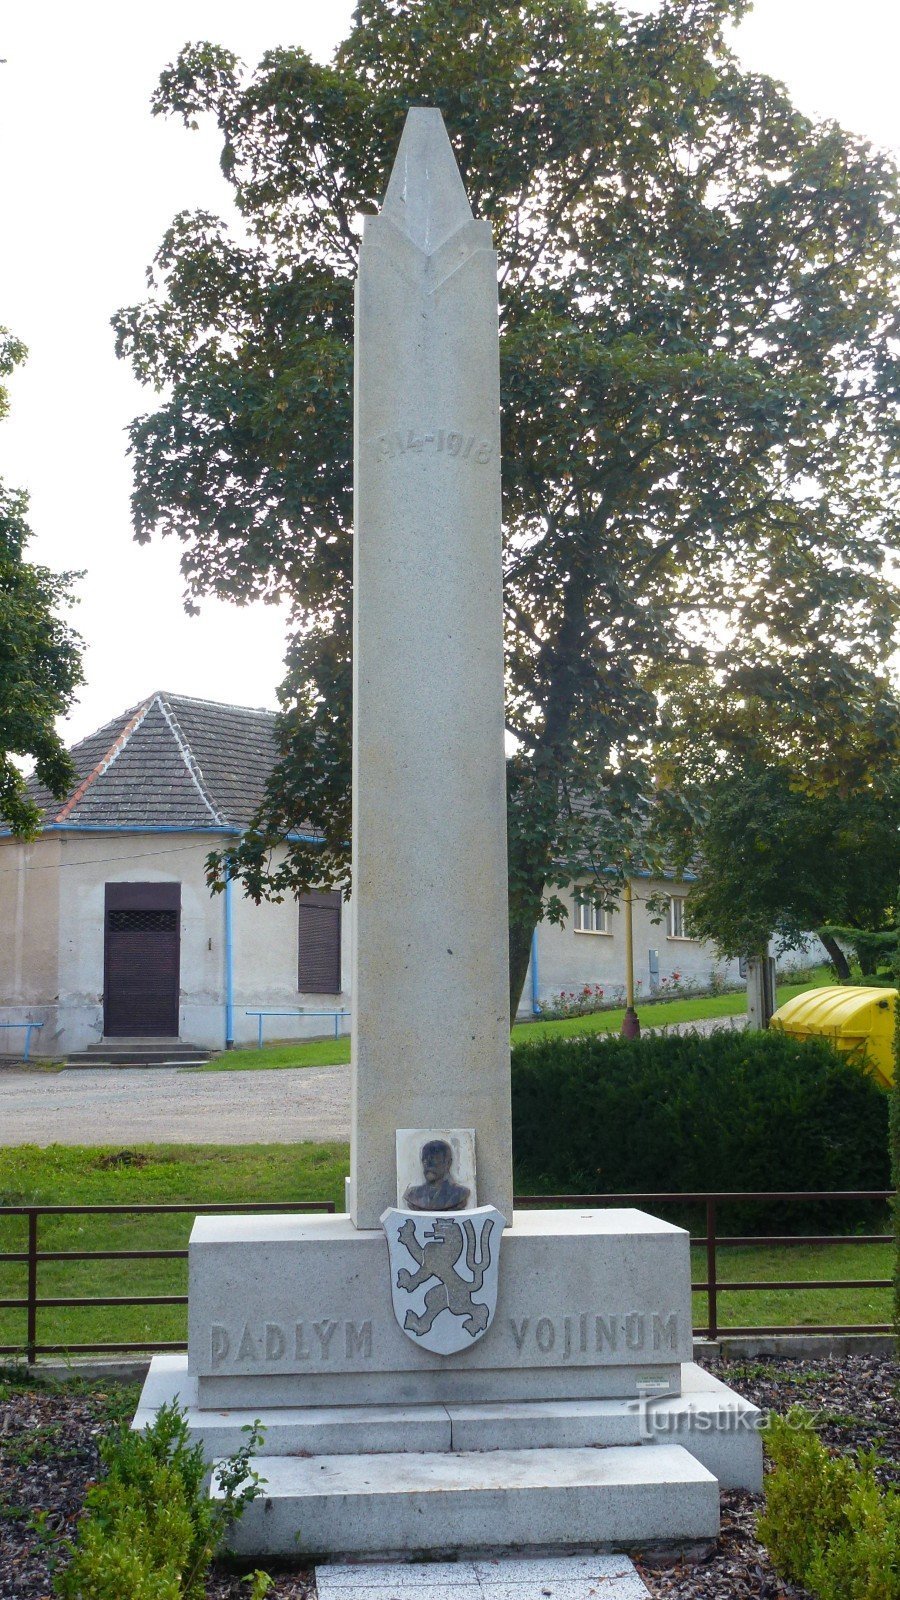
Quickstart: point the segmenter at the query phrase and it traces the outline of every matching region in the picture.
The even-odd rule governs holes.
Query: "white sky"
[[[73,621],[86,640],[86,684],[64,730],[68,740],[78,739],[156,688],[250,705],[273,705],[282,670],[283,618],[276,608],[208,602],[197,619],[183,613],[177,548],[171,540],[137,547],[131,535],[125,427],[154,402],[115,358],[109,320],[116,309],[144,297],[144,271],[174,213],[199,206],[228,215],[229,191],[218,171],[218,142],[212,127],[190,134],[177,122],[149,116],[149,100],[160,71],[187,40],[212,39],[254,64],[269,46],[300,44],[324,60],[348,28],[353,0],[241,0],[157,0],[147,8],[95,0],[7,0],[0,36],[0,138],[4,235],[0,259],[0,320],[29,345],[29,360],[12,382],[12,414],[0,427],[0,478],[31,493],[32,558],[55,568],[85,568]],[[829,117],[900,153],[900,95],[897,84],[900,6],[893,0],[759,0],[734,41],[746,64],[784,80],[801,110]]]

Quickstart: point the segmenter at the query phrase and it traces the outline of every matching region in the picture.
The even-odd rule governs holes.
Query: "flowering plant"
[[[541,1007],[541,1015],[548,1020],[556,1020],[568,1017],[585,1015],[603,1009],[605,992],[600,984],[585,984],[578,989],[564,990],[552,995],[549,1002]]]

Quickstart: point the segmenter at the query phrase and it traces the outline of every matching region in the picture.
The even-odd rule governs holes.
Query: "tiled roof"
[[[246,826],[263,798],[266,781],[276,758],[275,714],[269,711],[228,705],[157,692],[70,749],[79,781],[64,801],[56,801],[35,781],[28,783],[29,794],[44,811],[44,826],[61,825],[110,828],[194,826],[205,828]]]

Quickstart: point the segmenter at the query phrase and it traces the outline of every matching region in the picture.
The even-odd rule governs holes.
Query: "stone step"
[[[202,1065],[208,1062],[210,1052],[199,1047],[182,1045],[176,1041],[168,1046],[113,1048],[100,1047],[71,1054],[66,1059],[66,1067],[72,1069],[107,1066],[117,1068],[162,1066],[169,1067],[182,1067]]]
[[[177,1398],[185,1408],[192,1441],[202,1442],[207,1460],[235,1453],[244,1441],[243,1429],[258,1418],[265,1429],[263,1448],[267,1456],[364,1454],[505,1450],[681,1444],[716,1477],[722,1488],[760,1492],[762,1484],[762,1449],[759,1410],[694,1362],[681,1368],[681,1394],[642,1404],[633,1399],[422,1404],[402,1406],[336,1406],[233,1409],[198,1409],[196,1378],[188,1373],[185,1354],[160,1354],[153,1358],[133,1425],[148,1426],[161,1403]]]
[[[312,1456],[307,1458],[260,1456],[252,1464],[266,1484],[261,1496],[249,1505],[227,1541],[234,1553],[261,1556],[385,1555],[437,1550],[446,1555],[506,1549],[630,1547],[656,1541],[713,1539],[719,1530],[719,1493],[717,1480],[680,1445],[651,1448],[634,1447]],[[214,1475],[210,1494],[220,1498]]]

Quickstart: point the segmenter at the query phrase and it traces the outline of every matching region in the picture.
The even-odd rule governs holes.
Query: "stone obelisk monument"
[[[375,1228],[397,1189],[396,1128],[475,1128],[479,1195],[512,1216],[501,562],[501,522],[497,266],[488,223],[474,221],[440,111],[414,107],[408,116],[382,209],[365,220],[357,287],[355,331],[355,500],[353,779],[353,1091],[350,1211],[357,1228]]]
[[[486,224],[474,222],[439,112],[411,110],[381,214],[367,219],[360,260],[356,332],[356,532],[354,764],[354,1082],[351,1214],[198,1216],[190,1241],[188,1353],[154,1357],[134,1426],[178,1396],[209,1461],[236,1450],[257,1418],[266,1436],[253,1464],[265,1486],[230,1537],[245,1555],[451,1553],[543,1546],[573,1550],[716,1534],[719,1483],[759,1491],[763,1465],[754,1409],[692,1363],[690,1242],[687,1232],[632,1208],[523,1209],[512,1219],[507,967],[496,262]]]

